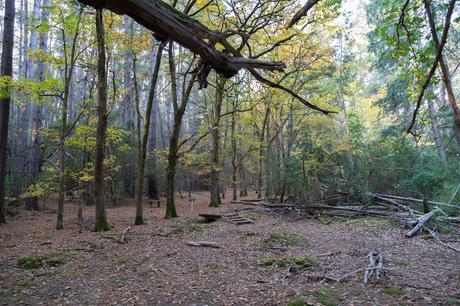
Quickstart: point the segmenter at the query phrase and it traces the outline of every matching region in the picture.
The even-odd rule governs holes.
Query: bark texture
[[[106,63],[105,42],[104,40],[105,32],[103,20],[103,13],[102,9],[96,9],[96,27],[97,35],[98,57],[97,65],[98,77],[98,105],[97,109],[98,117],[96,137],[96,148],[94,184],[96,218],[95,223],[94,231],[105,231],[110,229],[106,216],[104,189],[104,165],[107,121],[107,80]]]
[[[5,223],[5,182],[7,171],[8,143],[9,115],[11,99],[10,94],[11,90],[8,87],[0,98],[0,224]],[[3,33],[2,46],[2,52],[0,68],[0,75],[3,77],[7,77],[12,78],[13,70],[13,58],[14,36],[15,6],[15,0],[5,0],[5,9]]]
[[[157,53],[155,65],[151,81],[150,88],[145,117],[144,128],[141,145],[140,151],[139,162],[138,185],[136,197],[136,215],[135,224],[140,225],[144,223],[143,216],[143,204],[142,200],[143,196],[144,182],[145,164],[147,152],[147,145],[149,134],[149,130],[151,122],[151,116],[152,108],[154,100],[156,93],[156,86],[158,78],[160,68],[162,53],[164,46],[161,44]]]

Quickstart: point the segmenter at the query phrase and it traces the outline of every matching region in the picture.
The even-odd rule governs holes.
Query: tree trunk
[[[32,102],[22,105],[18,135],[18,162],[19,172],[21,175],[20,179],[21,191],[30,184],[29,177],[29,172],[30,166],[28,150],[29,148],[29,132],[31,127],[31,123],[33,106]],[[33,80],[35,76],[35,64],[33,60],[34,54],[37,50],[37,38],[36,24],[40,17],[40,0],[34,0],[32,22],[29,44],[27,52],[27,59],[25,65],[25,76],[26,80]],[[29,210],[31,207],[26,206]]]
[[[211,129],[212,144],[211,157],[212,155],[211,164],[211,187],[210,185],[211,192],[210,207],[218,207],[221,203],[221,199],[219,193],[219,184],[220,186],[219,177],[220,170],[219,157],[219,143],[220,139],[219,130],[221,111],[223,99],[223,94],[226,82],[226,78],[218,77],[217,82],[216,95],[216,99],[214,103],[214,109]]]
[[[31,137],[32,141],[31,160],[29,176],[30,183],[35,183],[38,177],[40,170],[40,166],[42,162],[44,150],[43,147],[43,139],[41,135],[41,130],[43,126],[43,106],[40,100],[39,103],[35,103],[32,126],[32,133]],[[49,8],[50,0],[43,0],[42,6],[42,13],[41,22],[44,24],[48,24],[50,15],[49,12]],[[39,48],[45,55],[48,50],[48,32],[42,32],[39,36],[40,41]],[[45,80],[46,67],[44,61],[39,61],[37,66],[36,77],[40,82]],[[30,209],[38,210],[38,197],[31,197],[26,200],[26,207]]]
[[[6,223],[5,216],[5,181],[7,173],[8,141],[9,117],[9,113],[11,100],[10,95],[11,89],[7,88],[6,92],[0,97],[0,224]],[[3,77],[7,77],[12,78],[13,70],[13,58],[14,36],[15,6],[15,0],[6,0],[5,3],[4,26],[2,44],[2,52],[0,68],[0,75]]]
[[[178,157],[179,143],[180,132],[182,123],[182,119],[185,112],[188,100],[195,81],[197,76],[196,72],[192,73],[187,86],[183,89],[180,106],[178,103],[177,85],[173,47],[173,43],[170,41],[168,50],[169,60],[169,64],[171,79],[171,89],[174,114],[174,124],[172,130],[170,141],[168,157],[167,178],[167,205],[165,218],[167,219],[177,217],[174,200],[174,194],[175,190],[174,181]],[[186,80],[187,74],[184,74],[184,85]]]
[[[164,45],[162,43],[159,48],[156,56],[155,67],[152,76],[150,87],[150,89],[145,116],[144,129],[141,145],[139,159],[138,187],[136,197],[136,214],[135,225],[140,225],[144,223],[143,216],[143,201],[142,203],[144,181],[145,165],[147,149],[147,142],[148,142],[152,108],[154,100],[156,93],[156,85],[158,80],[158,76],[160,68],[162,53]]]
[[[455,136],[457,147],[458,154],[460,151],[460,112],[458,108],[455,96],[453,91],[451,79],[448,67],[443,56],[441,54],[439,62],[441,69],[443,82],[445,85],[449,102],[451,106],[454,116],[455,132]],[[432,12],[432,8],[428,0],[424,0],[424,4],[429,23],[434,45],[436,50],[440,50],[441,47],[437,32],[436,27],[435,21]]]
[[[237,200],[237,173],[238,169],[237,156],[237,146],[235,130],[236,130],[236,115],[235,111],[236,106],[234,101],[233,103],[233,109],[234,113],[232,113],[231,126],[231,136],[232,158],[232,200],[235,201]]]
[[[263,180],[263,166],[264,150],[265,132],[266,128],[269,118],[270,112],[270,108],[267,107],[266,110],[263,123],[260,134],[259,135],[259,144],[260,146],[259,151],[258,166],[257,187],[257,198],[262,198]]]
[[[175,181],[174,183],[177,161],[177,156],[178,144],[180,129],[180,123],[181,119],[179,116],[175,116],[175,120],[170,141],[168,157],[167,178],[167,198],[166,219],[173,218],[177,217],[177,214],[174,201],[175,185]]]
[[[436,116],[436,112],[434,107],[433,102],[431,99],[427,99],[428,108],[429,112],[429,117],[431,121],[431,125],[434,139],[438,153],[441,162],[444,167],[447,167],[447,161],[445,149],[442,139],[437,120]]]
[[[103,19],[103,13],[102,9],[96,9],[96,29],[97,35],[98,57],[97,65],[98,77],[98,106],[97,110],[98,116],[96,139],[95,174],[94,181],[94,189],[96,209],[95,214],[95,224],[94,231],[105,231],[110,229],[106,216],[104,189],[104,165],[107,122],[107,81],[105,43],[105,33]]]
[[[64,95],[62,101],[60,134],[59,151],[59,190],[58,203],[57,216],[56,229],[63,229],[64,202],[65,200],[65,158],[66,156],[65,145],[67,130],[68,104],[71,84],[75,63],[75,58],[78,34],[79,27],[83,10],[80,9],[78,17],[76,32],[73,37],[71,45],[70,61],[66,55],[65,60],[64,85]],[[67,49],[63,50],[67,55]],[[67,39],[64,36],[63,39]]]
[[[157,147],[157,129],[159,117],[159,99],[155,96],[153,100],[152,110],[151,114],[149,132],[147,148],[149,158],[152,162],[152,166],[147,176],[148,188],[147,187],[148,192],[147,193],[149,198],[158,200],[159,198],[158,180],[156,162],[156,155],[155,151]],[[153,48],[152,53],[153,71],[155,70],[156,60],[158,51],[157,48]]]

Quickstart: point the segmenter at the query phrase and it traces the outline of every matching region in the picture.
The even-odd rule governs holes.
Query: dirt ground
[[[146,226],[132,226],[127,243],[118,243],[113,239],[135,220],[134,201],[126,201],[116,206],[108,205],[108,218],[113,230],[103,234],[80,229],[76,222],[76,203],[67,203],[65,210],[65,230],[54,231],[55,210],[51,208],[36,212],[23,211],[0,229],[0,305],[282,305],[298,300],[292,305],[458,305],[460,301],[460,255],[422,236],[410,239],[404,236],[405,230],[398,226],[372,220],[342,221],[324,218],[320,219],[247,211],[240,213],[254,220],[253,224],[238,226],[222,220],[207,224],[197,222],[199,213],[225,213],[245,206],[233,204],[227,199],[220,208],[208,208],[208,193],[195,194],[196,201],[193,212],[188,202],[177,197],[178,219],[164,220],[165,204],[163,200],[160,208],[145,207]],[[378,249],[384,256],[387,270],[382,283],[363,285],[363,272],[357,273],[337,284],[324,278],[337,278],[366,266],[366,254],[373,249]],[[312,263],[310,267],[298,267],[294,264],[262,265],[269,259],[280,259],[295,256],[308,256]],[[184,243],[190,240],[219,242],[220,248],[192,247]],[[35,269],[20,268],[24,259],[39,259],[40,266]],[[269,240],[281,232],[295,240],[286,242]],[[85,218],[93,219],[94,207],[85,207]]]

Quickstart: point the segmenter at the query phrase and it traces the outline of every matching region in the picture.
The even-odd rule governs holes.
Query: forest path
[[[197,222],[199,213],[217,213],[228,212],[239,206],[226,201],[222,208],[208,208],[208,193],[195,194],[196,202],[192,212],[187,200],[177,199],[179,218],[172,220],[164,220],[164,202],[160,208],[145,207],[146,225],[132,227],[129,242],[121,244],[88,231],[79,233],[79,226],[74,223],[76,204],[66,204],[66,228],[62,231],[54,231],[55,211],[25,212],[0,229],[0,305],[79,305],[83,304],[94,305],[285,305],[302,293],[311,304],[338,305],[426,305],[458,303],[460,298],[460,258],[457,254],[422,236],[410,239],[404,237],[404,229],[373,219],[344,222],[334,221],[328,224],[314,219],[296,219],[253,212],[240,212],[244,216],[253,219],[254,224],[237,226],[222,220],[207,224]],[[325,275],[336,278],[366,266],[366,254],[376,247],[385,257],[385,266],[395,269],[388,272],[382,285],[362,285],[362,274],[358,274],[339,284],[318,282],[317,276]],[[108,219],[114,227],[108,234],[121,233],[135,218],[134,201],[125,201],[123,205],[108,208]],[[216,249],[186,246],[187,240],[202,240],[218,242],[221,247]],[[43,266],[36,269],[24,269],[17,266],[19,258],[38,259]],[[94,207],[86,207],[85,216],[91,219]],[[275,266],[272,259],[281,259]],[[288,262],[294,257],[297,262]]]

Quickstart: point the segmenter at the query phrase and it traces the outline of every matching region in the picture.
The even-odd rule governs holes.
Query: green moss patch
[[[17,260],[16,267],[24,269],[37,269],[42,267],[46,265],[52,267],[62,266],[65,262],[65,258],[70,256],[73,254],[69,252],[53,252],[51,253],[47,253],[35,256],[26,256],[21,258]]]
[[[270,258],[262,259],[260,262],[261,265],[266,266],[277,266],[282,267],[291,266],[295,266],[303,269],[313,267],[317,265],[316,260],[315,262],[312,258],[305,256],[293,256],[295,257],[274,258]]]
[[[297,296],[287,305],[292,306],[301,306],[314,305],[319,304],[329,306],[335,306],[340,304],[343,299],[335,290],[334,288],[327,288],[312,292],[307,292]]]
[[[200,224],[194,223],[190,223],[188,224],[183,224],[175,225],[167,234],[167,236],[177,236],[182,235],[186,233],[202,232],[203,230],[202,226]]]
[[[242,216],[249,219],[253,221],[255,221],[259,220],[262,216],[262,214],[261,213],[251,212],[245,212],[247,213],[243,213]]]
[[[446,303],[446,304],[451,305],[460,305],[460,299],[454,298],[447,298]]]
[[[395,297],[400,297],[405,295],[406,294],[405,290],[404,290],[400,288],[390,287],[386,287],[381,290],[381,292],[384,294],[389,295]]]
[[[264,240],[263,244],[263,248],[265,249],[269,249],[275,247],[289,247],[287,246],[296,247],[305,245],[308,243],[308,239],[302,235],[295,233],[271,233],[268,238]]]

